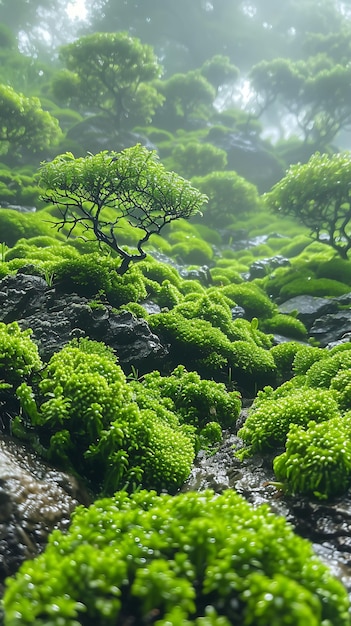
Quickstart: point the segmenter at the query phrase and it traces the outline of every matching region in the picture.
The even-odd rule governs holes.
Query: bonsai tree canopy
[[[61,154],[51,162],[43,164],[40,171],[39,183],[43,190],[42,199],[58,207],[63,218],[56,223],[60,231],[65,226],[69,226],[68,237],[77,229],[81,235],[81,226],[88,236],[92,234],[99,242],[112,248],[123,260],[117,272],[124,274],[127,270],[131,261],[138,261],[145,258],[146,254],[143,247],[153,233],[159,234],[165,225],[179,218],[188,218],[198,212],[207,198],[187,181],[175,173],[167,171],[159,161],[155,151],[150,151],[138,144],[119,153],[103,151],[95,155],[91,154],[81,158],[75,158],[72,153]],[[123,227],[124,220],[140,231],[140,239],[136,246],[137,250],[132,252],[118,243],[118,230]]]
[[[313,239],[330,245],[342,258],[347,259],[351,244],[351,230],[350,226],[351,216],[351,154],[347,152],[331,155],[315,153],[306,164],[300,164],[292,165],[283,178],[274,186],[270,192],[264,195],[264,201],[269,208],[281,214],[295,217],[304,225],[309,228]]]

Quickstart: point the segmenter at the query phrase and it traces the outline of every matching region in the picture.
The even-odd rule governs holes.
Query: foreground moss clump
[[[242,457],[261,451],[265,451],[284,444],[291,424],[306,426],[312,420],[322,422],[340,416],[338,404],[333,394],[329,390],[297,387],[291,390],[288,384],[286,387],[282,386],[275,391],[268,387],[257,395],[244,425],[237,433],[243,439],[247,447],[237,454]]]
[[[210,491],[199,493],[184,493],[173,497],[142,491],[130,497],[123,491],[111,498],[98,501],[87,509],[79,507],[74,514],[72,525],[67,533],[54,531],[45,552],[35,559],[24,563],[15,577],[8,580],[4,599],[5,626],[61,626],[113,626],[120,624],[191,626],[272,626],[350,626],[348,593],[315,555],[309,542],[296,536],[291,527],[283,518],[275,516],[265,504],[255,509],[236,493],[229,490],[218,496]]]
[[[109,495],[121,488],[133,489],[138,486],[160,490],[175,491],[183,484],[190,472],[195,454],[195,429],[190,426],[181,426],[177,415],[156,401],[147,407],[139,407],[123,372],[111,350],[101,343],[83,339],[69,343],[53,356],[40,374],[39,382],[31,386],[24,382],[17,388],[17,395],[21,403],[22,417],[14,420],[13,431],[18,437],[30,438],[37,451],[51,462],[55,463],[87,480],[94,490]]]
[[[31,339],[31,330],[21,330],[17,322],[6,324],[0,321],[0,381],[4,381],[8,385],[17,384],[41,368],[42,364],[36,344]]]
[[[342,418],[337,417],[318,424],[312,420],[306,429],[295,424],[291,426],[287,439],[285,452],[274,459],[273,467],[277,480],[282,481],[284,490],[292,494],[298,493],[321,499],[327,499],[341,494],[347,490],[351,483],[351,416]]]

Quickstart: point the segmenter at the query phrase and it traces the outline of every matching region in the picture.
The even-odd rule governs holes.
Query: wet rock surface
[[[37,344],[42,360],[47,360],[73,338],[86,337],[98,341],[103,341],[116,351],[121,365],[128,371],[131,364],[142,373],[147,362],[147,370],[160,368],[168,354],[168,349],[156,335],[152,333],[146,321],[142,319],[137,319],[130,313],[126,311],[118,313],[109,305],[94,308],[89,305],[89,299],[73,293],[69,294],[58,294],[54,288],[50,288],[43,278],[19,272],[15,275],[9,275],[0,281],[0,321],[7,323],[17,321],[22,330],[29,328],[33,331],[32,338]]]
[[[2,435],[0,439],[0,593],[3,588],[4,579],[15,572],[24,560],[35,557],[45,547],[49,533],[55,528],[65,529],[68,525],[71,513],[80,502],[86,504],[90,501],[88,494],[78,483],[75,478],[63,472],[57,470],[38,459],[37,455],[8,436]]]
[[[189,478],[183,490],[203,490],[209,487],[219,494],[225,489],[235,489],[255,506],[268,503],[276,514],[284,516],[293,526],[297,534],[311,541],[317,554],[331,569],[335,576],[342,580],[351,597],[351,488],[347,493],[331,502],[312,501],[306,498],[286,496],[274,483],[276,479],[272,467],[273,457],[283,451],[278,449],[274,455],[257,455],[241,461],[234,456],[235,451],[242,446],[241,440],[232,432],[226,431],[222,444],[216,453],[212,455],[202,451],[199,454]]]

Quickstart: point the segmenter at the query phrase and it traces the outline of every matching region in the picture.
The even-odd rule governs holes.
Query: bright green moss
[[[291,424],[306,426],[310,420],[321,422],[340,416],[339,407],[332,391],[322,389],[298,388],[280,397],[272,397],[260,395],[255,399],[244,426],[239,430],[238,434],[243,440],[248,448],[240,455],[248,453],[252,454],[256,452],[270,449],[284,444]]]
[[[180,313],[185,317],[189,319],[201,319],[206,320],[211,323],[214,327],[221,329],[226,334],[227,334],[232,323],[232,319],[231,310],[227,300],[219,291],[210,293],[208,292],[204,295],[192,295],[184,300],[180,305],[176,307],[176,311]]]
[[[339,257],[334,257],[319,264],[316,273],[317,278],[326,278],[334,280],[339,280],[341,276],[344,283],[350,286],[351,284],[351,265],[349,260],[342,259]]]
[[[315,363],[313,363],[306,373],[306,384],[312,387],[320,387],[329,388],[333,379],[340,370],[351,369],[351,353],[350,349],[345,351],[342,351],[331,354],[327,351],[324,350],[325,358],[319,360]]]
[[[144,408],[140,409],[136,403],[130,403],[125,407],[120,409],[116,420],[112,421],[108,429],[102,431],[86,453],[87,465],[104,476],[103,487],[103,494],[112,494],[118,489],[128,487],[129,490],[142,486],[149,489],[164,490],[173,493],[180,488],[189,475],[195,455],[194,445],[187,429],[182,429],[176,417],[161,408],[154,409]]]
[[[243,387],[255,394],[257,390],[267,385],[276,383],[276,366],[273,358],[269,351],[254,344],[250,341],[234,341],[231,345],[231,352],[229,364],[231,376],[235,380]]]
[[[27,379],[32,374],[40,370],[42,365],[37,346],[31,339],[31,329],[22,331],[16,321],[9,324],[0,322],[0,379],[11,385],[19,384],[23,379]]]
[[[306,374],[306,373],[312,364],[326,357],[326,350],[317,347],[307,346],[302,346],[300,350],[295,354],[293,365],[293,369],[296,376]]]
[[[284,489],[289,493],[296,494],[302,494],[320,499],[327,499],[343,493],[347,490],[351,483],[351,423],[349,418],[336,417],[318,424],[314,421],[309,422],[306,429],[295,424],[291,426],[286,443],[286,451],[274,459],[274,471],[278,480],[282,481]]]
[[[260,325],[261,329],[266,332],[283,335],[292,339],[307,340],[307,330],[305,326],[302,322],[291,315],[276,313],[270,318],[262,321]]]
[[[349,292],[349,286],[342,282],[326,278],[310,278],[310,280],[306,280],[303,278],[297,278],[282,286],[280,293],[281,297],[287,299],[304,294],[305,295],[310,295],[316,297],[337,297]]]
[[[147,257],[147,259],[139,263],[138,268],[146,278],[156,282],[160,285],[166,280],[179,289],[181,284],[182,280],[177,270],[169,264],[162,262],[156,260],[151,257]]]
[[[90,296],[94,295],[101,290],[105,291],[110,288],[111,280],[107,265],[103,261],[101,254],[95,253],[78,255],[77,258],[69,259],[65,259],[56,263],[54,268],[55,280],[55,284],[59,289],[70,292],[74,291],[80,295],[85,296]]]
[[[29,238],[41,235],[45,235],[52,236],[52,225],[46,218],[48,217],[46,212],[42,211],[38,211],[37,213],[22,213],[10,209],[2,208],[0,212],[0,225],[1,241],[5,242],[8,246],[13,246],[20,238]],[[65,238],[59,234],[55,237],[59,240]]]
[[[225,334],[218,328],[213,327],[209,321],[202,319],[187,319],[177,311],[173,310],[166,313],[162,313],[150,316],[148,321],[152,330],[163,337],[166,342],[170,344],[170,356],[175,365],[182,363],[188,369],[199,369],[201,374],[208,371],[214,374],[228,367],[228,361],[231,351],[231,343]]]
[[[167,406],[178,415],[182,423],[194,425],[198,430],[205,428],[208,423],[216,421],[223,427],[233,427],[240,413],[241,403],[239,392],[228,391],[223,383],[217,383],[212,380],[202,379],[197,372],[189,372],[180,364],[169,376],[162,377],[157,371],[145,375],[141,383],[134,383],[134,388],[138,399],[143,391],[150,393],[160,401],[166,399],[172,403]]]
[[[303,234],[301,235],[297,235],[290,240],[289,242],[284,245],[284,240],[281,240],[283,244],[280,249],[280,254],[285,257],[290,258],[295,257],[301,253],[311,242],[311,238],[308,236]]]
[[[217,267],[211,268],[210,272],[212,281],[216,285],[227,285],[233,283],[239,284],[243,283],[243,279],[240,273],[237,268],[236,263],[231,266],[223,267],[218,265]]]
[[[273,346],[270,351],[270,352],[273,357],[277,370],[277,378],[280,384],[285,380],[290,379],[293,375],[293,364],[297,354],[303,347],[302,345],[294,341],[289,341]]]
[[[207,264],[213,259],[213,250],[210,244],[200,238],[194,237],[190,237],[172,246],[170,253],[172,257],[176,258],[179,262],[187,264],[202,265]]]
[[[259,319],[270,318],[275,309],[275,306],[264,292],[253,284],[244,283],[239,285],[233,284],[223,287],[221,290],[223,294],[232,300],[233,304],[236,304],[244,308],[247,318],[257,317]]]
[[[15,577],[8,579],[4,598],[5,626],[113,626],[120,623],[147,625],[150,621],[161,626],[223,626],[236,625],[265,626],[272,623],[287,626],[350,626],[348,593],[315,555],[310,543],[295,535],[291,527],[283,518],[275,516],[265,504],[255,509],[236,493],[230,489],[217,497],[212,491],[183,493],[173,497],[142,491],[130,497],[123,491],[111,498],[98,501],[87,509],[80,507],[76,510],[68,532],[54,531],[43,554],[33,560],[25,562]]]
[[[341,411],[351,411],[351,370],[349,365],[345,370],[345,363],[342,364],[343,367],[336,373],[331,382],[330,388],[338,392],[338,401]]]
[[[177,305],[183,300],[183,296],[180,292],[178,288],[168,280],[164,280],[157,295],[155,299],[156,303],[162,308],[173,308]]]
[[[111,350],[101,343],[84,340],[73,342],[54,355],[41,374],[41,379],[36,387],[23,383],[17,388],[17,395],[21,403],[23,420],[14,422],[14,431],[20,436],[29,425],[29,435],[33,434],[37,450],[52,462],[58,463],[87,480],[94,490],[108,494],[127,485],[130,490],[140,485],[149,488],[174,490],[180,487],[189,474],[195,454],[195,444],[194,429],[181,425],[178,416],[156,400],[147,406],[139,406],[134,400],[133,388],[127,382],[124,374]]]
[[[147,296],[147,292],[144,278],[140,269],[137,265],[132,265],[125,274],[120,275],[115,272],[112,267],[110,271],[110,285],[107,286],[106,291],[106,295],[110,304],[115,307],[132,302],[142,302]]]

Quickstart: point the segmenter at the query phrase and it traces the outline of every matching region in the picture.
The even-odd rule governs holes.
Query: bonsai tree
[[[76,158],[70,153],[59,155],[51,162],[43,164],[40,171],[39,183],[43,189],[42,200],[53,204],[60,209],[62,219],[56,222],[59,230],[69,226],[68,237],[72,234],[79,224],[87,234],[91,234],[100,242],[110,247],[123,259],[117,271],[120,275],[126,272],[131,261],[138,261],[146,257],[143,247],[153,233],[159,234],[165,225],[179,218],[188,218],[198,212],[206,197],[186,180],[173,172],[168,172],[159,162],[155,151],[150,151],[138,144],[119,153],[103,151],[95,155],[89,154],[85,157]],[[132,252],[118,244],[118,231],[125,221],[140,230],[140,239],[136,246],[137,251]],[[82,229],[78,227],[79,235]]]
[[[330,245],[342,258],[347,259],[351,244],[351,231],[350,227],[351,213],[350,183],[351,173],[351,155],[347,153],[336,154],[331,156],[315,153],[306,164],[296,164],[291,166],[283,179],[274,186],[270,192],[264,195],[264,200],[267,206],[277,212],[296,217],[304,225],[310,229],[312,238],[316,240]]]

